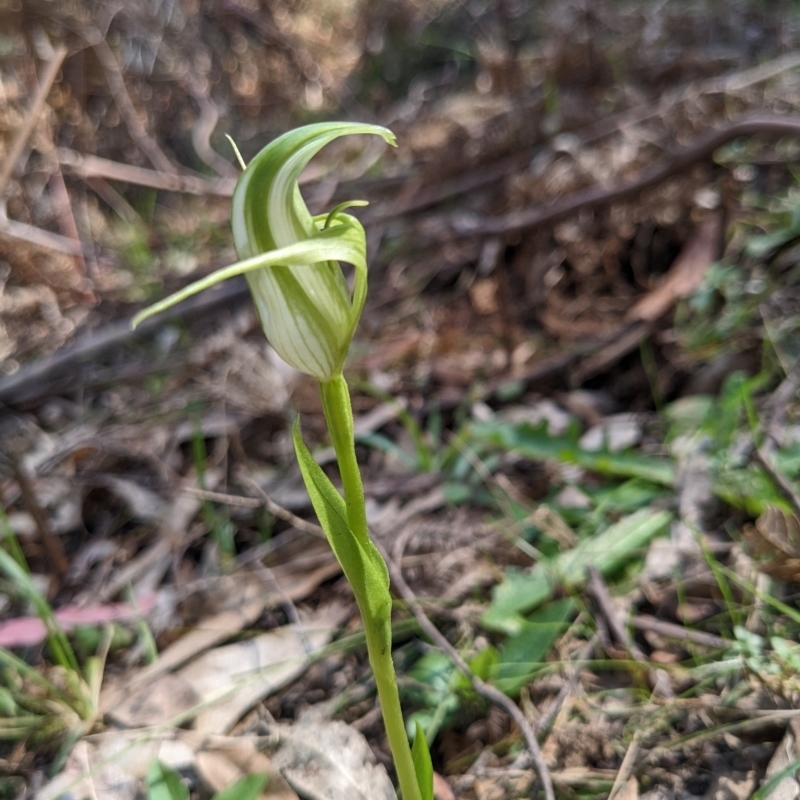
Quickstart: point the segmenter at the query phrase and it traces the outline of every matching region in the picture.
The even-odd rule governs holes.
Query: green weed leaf
[[[492,420],[473,426],[472,433],[476,438],[508,452],[513,452],[530,459],[551,460],[576,464],[586,469],[603,474],[617,477],[638,478],[669,487],[674,486],[675,470],[671,463],[663,459],[631,453],[617,453],[606,450],[590,451],[580,447],[575,436],[551,436],[546,421],[534,426],[529,423],[516,424],[498,420]]]
[[[11,556],[0,548],[0,573],[4,573],[11,583],[32,605],[48,631],[47,640],[50,647],[53,660],[67,670],[75,674],[80,674],[80,668],[74,652],[66,636],[60,626],[50,605],[37,589],[29,573]]]
[[[788,778],[791,779],[789,784],[793,793],[796,785],[795,775],[800,769],[800,759],[796,759],[765,781],[761,787],[751,796],[751,800],[766,800],[771,797],[780,784]]]
[[[748,239],[744,249],[746,254],[751,258],[762,259],[784,245],[796,239],[800,236],[800,227],[797,220],[793,219],[790,225],[766,234],[752,236]]]
[[[418,721],[416,727],[415,735],[412,747],[412,758],[422,800],[433,800],[433,771],[431,758],[425,734]]]
[[[488,681],[492,673],[498,662],[498,652],[493,646],[489,645],[482,649],[469,660],[468,665],[472,673],[477,677],[484,681]],[[472,684],[468,682],[470,690]]]
[[[570,597],[559,600],[552,601],[525,618],[522,628],[518,634],[507,638],[498,654],[492,676],[492,681],[497,687],[510,696],[515,696],[540,668],[551,647],[577,611],[575,603]]]
[[[214,795],[212,800],[256,800],[269,781],[269,775],[261,772],[246,776],[230,786]]]
[[[593,565],[604,575],[611,573],[639,554],[652,538],[666,531],[673,516],[668,512],[643,509],[623,519],[600,534],[581,542],[574,548],[546,562],[539,562],[529,573],[510,569],[504,581],[494,588],[492,603],[481,619],[487,629],[501,631],[517,636],[526,628],[523,614],[533,610],[552,598],[557,588],[561,586],[571,589],[580,587],[586,580],[588,567]]]
[[[189,800],[189,790],[179,773],[166,766],[159,761],[154,761],[149,768],[147,776],[148,790],[148,800]]]

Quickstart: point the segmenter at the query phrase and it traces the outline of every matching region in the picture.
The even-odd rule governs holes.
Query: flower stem
[[[391,597],[386,598],[387,603],[363,602],[364,593],[378,587],[358,587],[358,576],[348,575],[345,569],[345,574],[353,589],[364,622],[368,654],[375,678],[382,714],[403,800],[422,800],[403,719],[391,649]],[[372,548],[367,521],[363,486],[355,452],[353,418],[349,390],[342,374],[320,385],[324,413],[336,454],[342,483],[350,530],[363,546]],[[382,610],[375,614],[376,607]]]

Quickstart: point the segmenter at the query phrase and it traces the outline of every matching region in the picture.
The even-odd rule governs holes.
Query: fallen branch
[[[632,639],[626,630],[615,609],[608,587],[597,568],[593,566],[588,569],[589,578],[587,587],[589,594],[593,597],[609,628],[610,632],[617,641],[628,652],[632,659],[640,663],[648,663],[645,655]]]
[[[84,257],[82,243],[66,236],[48,231],[26,223],[8,219],[0,208],[0,233],[26,242],[35,246],[76,257]]]
[[[128,319],[105,326],[99,330],[90,332],[50,356],[26,365],[14,374],[0,380],[0,406],[26,404],[75,387],[83,380],[83,365],[123,346],[129,342],[143,338],[162,328],[166,322],[203,317],[219,307],[231,308],[233,304],[250,295],[244,280],[230,282],[190,299],[159,319],[148,320],[133,331]]]
[[[62,546],[61,541],[52,528],[49,516],[41,506],[32,482],[25,468],[15,454],[12,458],[12,468],[25,506],[35,522],[40,542],[55,574],[53,575],[48,596],[52,597],[59,591],[61,584],[69,569],[69,565]]]
[[[228,178],[210,179],[164,172],[121,163],[93,155],[83,154],[67,148],[58,148],[56,152],[59,164],[74,174],[86,180],[98,178],[123,182],[166,191],[182,192],[197,195],[213,195],[228,197],[232,195],[236,179]]]
[[[710,158],[717,149],[739,137],[760,134],[800,136],[800,117],[791,117],[755,115],[742,118],[719,130],[712,131],[702,137],[694,144],[658,162],[643,172],[637,179],[609,188],[594,186],[574,192],[547,205],[517,211],[498,217],[466,217],[462,214],[451,219],[451,228],[456,234],[464,236],[481,235],[499,235],[556,223],[584,208],[599,208],[620,200],[627,200],[646,189],[651,188],[684,171],[695,164]]]
[[[16,165],[40,117],[46,103],[47,97],[60,70],[67,53],[66,47],[60,47],[55,50],[46,70],[33,101],[18,131],[0,170],[0,197],[4,193]]]
[[[646,632],[652,632],[660,635],[717,649],[724,649],[730,644],[722,637],[704,631],[694,630],[681,625],[658,619],[649,615],[640,614],[630,618],[630,624],[634,629]]]
[[[99,30],[92,28],[87,31],[89,41],[103,68],[109,88],[120,113],[132,138],[142,152],[159,171],[169,174],[177,174],[177,169],[155,141],[148,133],[130,97],[121,70],[111,49]]]

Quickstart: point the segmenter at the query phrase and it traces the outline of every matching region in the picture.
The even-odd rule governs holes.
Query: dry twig
[[[550,708],[538,721],[537,728],[540,732],[547,732],[560,712],[568,696],[577,690],[580,684],[580,674],[585,665],[585,662],[589,661],[600,639],[599,634],[595,633],[581,649],[576,659],[572,661],[566,675],[566,681]]]
[[[303,519],[297,516],[287,509],[272,500],[264,491],[253,479],[246,475],[242,475],[243,478],[259,496],[261,498],[259,502],[263,504],[272,515],[288,523],[298,530],[318,537],[325,538],[325,534],[320,526]]]
[[[82,244],[69,237],[58,234],[18,221],[8,219],[0,206],[0,233],[25,241],[33,245],[75,257],[83,257],[83,248]]]
[[[596,602],[607,623],[612,634],[622,646],[626,649],[633,659],[641,663],[647,663],[647,659],[640,649],[630,637],[620,621],[608,588],[598,570],[594,566],[588,568],[588,578],[587,590]]]
[[[617,132],[654,118],[666,118],[673,107],[692,97],[740,92],[755,85],[772,79],[800,65],[800,52],[791,52],[774,60],[737,73],[681,86],[663,95],[658,103],[635,107],[595,122],[582,131],[573,132],[579,139],[581,148],[596,144]],[[376,206],[373,211],[367,211],[364,218],[372,222],[393,218],[400,214],[414,213],[483,187],[525,168],[538,146],[524,148],[490,165],[485,165],[433,186],[424,185],[387,207]],[[540,109],[538,103],[524,112],[533,115]]]
[[[147,320],[135,330],[131,329],[129,320],[113,323],[86,334],[67,346],[47,357],[26,365],[13,375],[0,379],[0,404],[13,405],[28,403],[85,383],[85,364],[93,359],[98,359],[130,342],[143,338],[159,330],[167,323],[194,317],[201,317],[222,306],[228,307],[250,295],[244,280],[236,280],[224,283],[190,299],[158,318]]]
[[[129,95],[121,70],[111,49],[99,30],[93,28],[87,31],[87,37],[104,70],[111,93],[129,132],[133,140],[154,166],[163,173],[174,174],[178,171],[170,160],[153,139],[149,136]]]
[[[652,632],[663,636],[686,641],[717,649],[727,648],[728,644],[722,637],[702,631],[693,630],[681,625],[658,619],[649,615],[640,614],[631,618],[631,626],[637,630]]]
[[[15,477],[24,503],[35,522],[40,540],[55,574],[53,580],[53,593],[57,592],[61,582],[69,570],[69,564],[64,553],[60,539],[53,530],[48,516],[39,503],[36,493],[25,468],[18,460],[14,459],[12,463]]]
[[[15,137],[8,154],[0,168],[0,199],[4,193],[27,143],[37,124],[45,107],[48,95],[57,77],[68,51],[66,47],[59,47],[54,52],[40,83],[36,94]],[[34,245],[64,253],[79,258],[83,259],[83,249],[81,243],[72,238],[53,233],[22,222],[8,219],[5,212],[5,204],[0,201],[0,232],[12,237],[20,239]]]
[[[236,507],[249,508],[258,508],[266,504],[260,499],[234,495],[226,493],[211,491],[188,485],[180,488],[185,493],[190,494],[202,500],[219,503],[225,505]]]
[[[611,790],[608,796],[608,800],[613,800],[620,792],[631,776],[639,751],[639,741],[641,737],[641,730],[637,729],[634,733],[633,737],[623,759]]]
[[[580,209],[606,206],[614,202],[630,199],[646,189],[651,188],[684,171],[695,164],[710,158],[717,149],[739,137],[760,134],[800,136],[800,118],[794,117],[751,115],[738,120],[719,130],[714,130],[705,135],[692,145],[658,162],[646,170],[635,180],[607,188],[595,185],[575,192],[546,205],[512,212],[506,215],[492,218],[458,217],[452,221],[452,229],[457,234],[466,236],[479,235],[499,235],[553,224],[570,216]]]
[[[67,148],[58,148],[56,152],[60,166],[86,180],[100,178],[134,184],[156,189],[204,196],[209,195],[228,197],[232,195],[235,184],[235,178],[225,178],[209,179],[195,176],[161,172],[137,166],[120,163],[93,155],[83,154]]]
[[[0,197],[4,193],[16,165],[40,117],[46,103],[47,97],[57,77],[67,53],[67,47],[60,47],[55,50],[46,70],[32,103],[22,123],[0,170]]]

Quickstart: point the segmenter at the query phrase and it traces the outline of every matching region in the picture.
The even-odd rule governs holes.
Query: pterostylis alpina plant
[[[223,269],[144,310],[134,318],[134,325],[202,290],[235,275],[245,274],[268,341],[286,362],[319,381],[324,413],[338,462],[343,492],[342,496],[313,458],[301,437],[298,422],[294,425],[293,438],[296,454],[313,507],[356,598],[363,619],[370,662],[374,672],[381,708],[403,800],[432,800],[432,768],[424,734],[417,728],[413,749],[409,744],[402,715],[391,651],[391,599],[387,566],[369,536],[362,482],[356,458],[350,393],[341,370],[364,305],[367,288],[366,239],[360,222],[344,210],[362,202],[342,203],[327,214],[311,216],[299,192],[298,177],[311,158],[329,142],[348,134],[375,134],[394,145],[394,135],[385,128],[367,124],[321,123],[290,131],[269,144],[245,167],[232,198],[232,226],[239,262]],[[354,267],[354,286],[351,292],[338,261]]]

